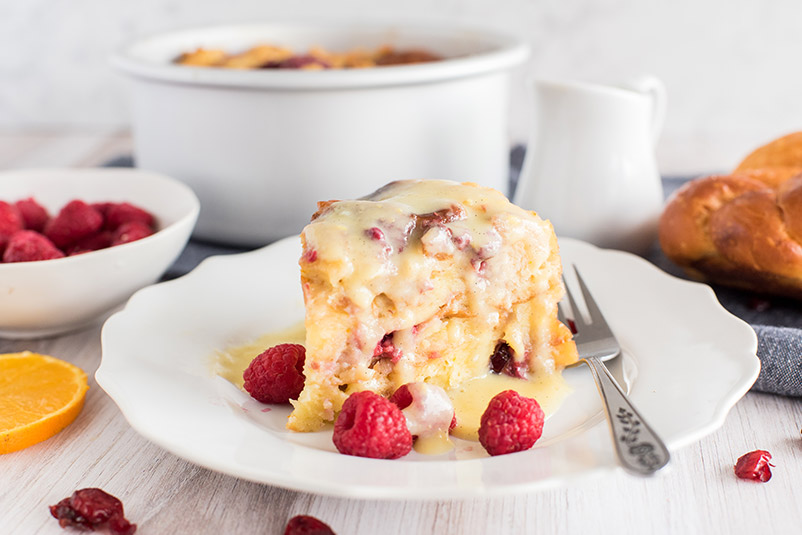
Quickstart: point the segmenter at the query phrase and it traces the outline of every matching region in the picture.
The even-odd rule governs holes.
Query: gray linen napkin
[[[802,302],[789,300],[711,285],[723,307],[751,325],[758,336],[758,356],[762,362],[761,372],[752,390],[790,396],[802,396]],[[163,277],[165,281],[184,275],[193,269],[204,259],[210,256],[241,253],[250,249],[202,242],[193,239]],[[664,255],[656,242],[645,258],[668,273],[681,278],[689,278]],[[511,152],[510,165],[510,192],[514,190],[524,157],[525,149],[518,145]],[[664,193],[668,196],[683,183],[692,177],[663,178]],[[129,167],[134,164],[130,156],[123,156],[105,164],[108,166]]]

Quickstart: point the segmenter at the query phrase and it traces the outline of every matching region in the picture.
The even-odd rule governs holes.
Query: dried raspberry
[[[0,201],[0,253],[3,252],[8,242],[14,234],[23,229],[24,225],[22,217],[17,207],[4,201]]]
[[[93,531],[97,529],[107,527],[114,535],[134,535],[137,526],[125,519],[122,502],[115,497],[98,488],[86,488],[75,491],[71,497],[63,499],[55,505],[49,507],[52,516],[59,520],[59,525],[63,528],[74,527],[82,531]]]
[[[290,519],[284,531],[284,535],[336,535],[330,527],[318,519],[314,517],[306,515],[299,515]]]
[[[111,245],[114,246],[132,242],[144,238],[153,234],[151,227],[140,222],[133,221],[124,223],[115,229],[112,234],[111,241]]]
[[[471,264],[474,269],[478,275],[484,276],[486,271],[487,265],[486,261],[478,258],[471,259]]]
[[[108,524],[108,528],[112,535],[132,535],[136,532],[137,526],[131,523],[122,515],[117,515],[110,518]]]
[[[755,450],[740,457],[737,461],[734,467],[735,475],[739,478],[763,482],[767,482],[772,476],[770,468],[774,466],[769,462],[772,457],[768,451],[762,450]]]
[[[373,357],[379,359],[388,358],[394,365],[403,355],[402,351],[393,344],[393,333],[386,333],[383,337],[377,344],[373,352]]]
[[[492,372],[498,374],[503,373],[510,376],[520,378],[525,378],[526,374],[527,366],[525,362],[519,362],[514,359],[514,353],[511,347],[505,341],[499,341],[496,346],[493,353],[490,358],[490,367]]]
[[[83,238],[68,248],[66,252],[70,256],[94,251],[110,247],[112,244],[112,233],[109,231],[101,231]]]
[[[493,397],[482,416],[479,431],[479,441],[488,453],[493,456],[521,451],[531,448],[541,435],[545,416],[543,411],[536,400],[521,396],[513,390],[506,390]]]
[[[73,200],[63,207],[55,218],[51,219],[45,226],[44,233],[59,249],[65,250],[71,245],[84,238],[97,232],[103,224],[103,217],[96,209],[79,200]]]
[[[384,240],[385,238],[383,231],[377,227],[371,227],[365,231],[366,236],[367,236],[373,240],[380,241]]]
[[[40,232],[43,230],[50,217],[46,209],[38,203],[32,198],[27,198],[16,202],[15,204],[21,214],[24,224],[25,229]]]
[[[570,330],[573,335],[577,334],[577,330],[575,322],[571,319],[566,319],[567,324],[566,325]]]
[[[449,207],[432,212],[418,215],[416,217],[420,225],[426,228],[438,225],[443,225],[457,221],[464,220],[467,216],[467,212],[463,206],[459,204],[454,204]]]
[[[309,249],[305,250],[302,256],[303,260],[307,262],[312,263],[316,261],[318,255],[316,250],[314,249]]]
[[[97,203],[102,206],[101,212],[104,217],[104,227],[108,230],[113,230],[126,223],[137,222],[142,224],[152,229],[154,224],[154,218],[152,214],[145,210],[135,205],[125,202],[119,203]]]
[[[333,441],[339,452],[344,454],[370,458],[395,459],[406,455],[412,449],[412,437],[407,427],[406,418],[399,408],[387,399],[371,391],[360,391],[349,396],[345,401],[334,425]]]
[[[305,348],[298,344],[281,344],[268,349],[256,357],[249,365],[243,374],[245,390],[249,392],[254,399],[264,403],[288,403],[290,399],[297,399],[304,386],[303,366],[305,359]]]
[[[327,69],[332,67],[329,63],[322,59],[312,55],[304,54],[306,55],[296,55],[281,61],[268,63],[261,68],[295,69],[307,69],[311,68],[322,69]]]
[[[14,234],[11,238],[3,254],[2,258],[3,262],[22,262],[39,261],[60,258],[65,256],[63,252],[57,248],[53,243],[40,233],[28,230],[23,230]]]

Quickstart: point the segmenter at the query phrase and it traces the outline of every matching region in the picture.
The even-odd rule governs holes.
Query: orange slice
[[[16,451],[50,438],[75,420],[81,410],[88,388],[86,375],[83,370],[69,363],[49,356],[26,352],[0,355],[0,454]]]

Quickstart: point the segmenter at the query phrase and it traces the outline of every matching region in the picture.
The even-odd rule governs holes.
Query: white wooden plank
[[[568,487],[500,498],[430,502],[350,500],[304,494],[243,481],[194,466],[145,441],[130,428],[110,398],[92,381],[84,411],[75,423],[54,438],[25,450],[0,457],[0,534],[64,534],[46,508],[78,488],[97,485],[122,498],[130,518],[140,525],[140,533],[253,533],[254,526],[265,526],[264,533],[279,533],[287,519],[295,514],[312,514],[330,523],[339,534],[482,533],[725,533],[791,533],[802,521],[798,505],[801,495],[797,482],[802,463],[797,424],[802,416],[798,400],[751,393],[738,404],[721,430],[675,453],[670,470],[653,478],[641,479],[621,473],[579,481]],[[78,364],[92,376],[100,361],[99,326],[83,332],[54,339],[27,342],[0,340],[0,353],[28,349],[55,355]],[[773,451],[777,466],[772,480],[764,485],[735,479],[731,468],[738,456],[757,447]]]

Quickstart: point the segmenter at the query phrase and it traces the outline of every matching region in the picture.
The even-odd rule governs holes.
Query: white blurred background
[[[122,86],[107,64],[108,54],[133,37],[170,28],[220,22],[262,21],[335,17],[353,19],[385,17],[401,20],[447,20],[484,25],[523,36],[532,44],[532,58],[517,76],[520,84],[513,94],[511,141],[524,142],[528,131],[525,109],[528,99],[522,81],[528,76],[614,82],[650,72],[665,81],[669,98],[668,113],[657,153],[663,175],[695,174],[731,169],[750,149],[780,135],[802,128],[802,71],[799,60],[802,49],[802,2],[795,0],[559,0],[410,0],[392,2],[377,0],[95,0],[0,0],[0,133],[23,131],[125,131],[128,119]]]

